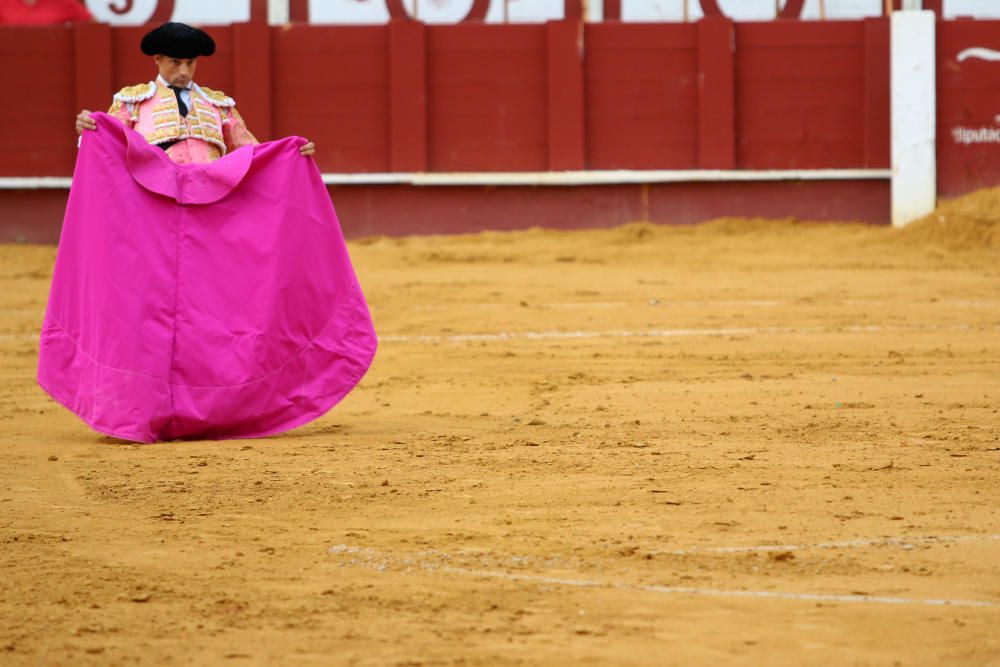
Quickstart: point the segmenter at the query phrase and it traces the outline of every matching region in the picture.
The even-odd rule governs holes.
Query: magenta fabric
[[[285,431],[323,415],[355,387],[372,362],[377,342],[369,311],[351,264],[333,206],[314,161],[298,154],[304,139],[294,137],[240,149],[210,164],[179,165],[109,115],[95,114],[97,130],[84,133],[71,188],[40,345],[38,381],[49,394],[99,432],[134,441],[149,442],[172,439],[257,437]]]

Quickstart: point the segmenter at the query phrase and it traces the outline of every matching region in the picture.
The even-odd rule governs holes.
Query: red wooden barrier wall
[[[7,93],[8,102],[0,107],[0,175],[63,175],[71,173],[74,163],[75,134],[72,128],[75,103],[73,32],[64,28],[8,28],[0,32],[0,62],[4,63],[0,84]]]
[[[433,171],[543,171],[548,169],[547,46],[545,25],[511,25],[476,25],[427,27],[428,168]]]
[[[883,168],[889,165],[888,23],[884,18],[861,21],[736,23],[718,17],[693,24],[576,23],[427,26],[411,21],[360,27],[298,25],[274,28],[258,23],[213,28],[218,54],[199,63],[198,81],[231,93],[259,139],[299,133],[318,142],[320,167],[324,172],[573,170],[578,169],[766,169]],[[104,109],[117,87],[151,79],[154,64],[137,50],[144,28],[75,27],[8,27],[0,29],[1,84],[18,102],[0,105],[0,176],[54,176],[71,174],[75,153],[72,117],[78,108]],[[941,194],[951,195],[1000,182],[1000,143],[955,141],[955,128],[1000,128],[1000,63],[978,60],[957,63],[956,54],[972,45],[1000,50],[1000,21],[940,21],[939,26],[939,174]]]
[[[940,194],[947,196],[961,194],[980,187],[1000,185],[1000,63],[973,58],[959,62],[956,57],[966,48],[979,47],[1000,51],[1000,21],[960,21],[938,22],[937,48],[938,52],[938,181]],[[968,130],[977,132],[990,129],[994,131],[993,137],[977,143],[959,143],[955,131]]]
[[[320,164],[324,171],[389,171],[389,120],[388,31],[383,27],[348,27],[331,30],[318,30],[305,26],[294,26],[288,29],[272,31],[272,137],[296,134],[307,136],[321,146]],[[251,114],[246,119],[248,123],[255,123]]]
[[[585,81],[586,99],[586,142],[588,167],[595,169],[691,169],[699,167],[699,45],[697,24],[642,24],[600,23],[587,25]]]
[[[887,167],[889,163],[868,165],[866,157],[866,76],[876,76],[888,87],[888,59],[876,58],[869,64],[864,21],[831,22],[800,22],[792,32],[781,22],[738,24],[736,32],[736,86],[738,101],[736,106],[737,166],[742,169],[832,168]],[[887,145],[889,113],[885,110],[885,128],[873,138]]]
[[[737,24],[718,18],[689,24],[647,24],[552,22],[547,24],[426,26],[408,20],[363,27],[293,25],[274,29],[255,23],[213,28],[218,54],[200,61],[197,81],[234,95],[245,118],[261,140],[291,134],[306,135],[320,145],[319,164],[325,172],[446,171],[532,171],[590,169],[801,168],[885,166],[888,130],[865,134],[870,118],[887,119],[886,98],[867,96],[868,91],[888,84],[887,50],[877,48],[888,33],[868,28],[885,22]],[[145,28],[72,27],[4,28],[0,55],[17,62],[9,89],[24,90],[42,112],[26,115],[9,106],[0,109],[5,134],[17,134],[0,148],[0,175],[65,175],[71,172],[74,152],[70,117],[77,108],[104,109],[116,88],[149,80],[156,72],[137,47]]]

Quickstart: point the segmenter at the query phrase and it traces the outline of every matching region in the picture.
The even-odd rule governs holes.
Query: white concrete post
[[[895,11],[891,17],[891,110],[892,222],[895,227],[901,227],[933,211],[936,204],[936,77],[935,40],[936,17],[932,10]]]
[[[289,0],[268,0],[268,25],[283,25],[290,22]]]

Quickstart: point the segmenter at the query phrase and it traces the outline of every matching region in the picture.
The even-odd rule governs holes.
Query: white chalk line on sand
[[[798,551],[812,549],[832,549],[877,546],[898,546],[905,549],[911,549],[920,544],[1000,541],[1000,534],[981,535],[932,536],[901,538],[893,537],[824,542],[805,545],[767,545],[708,547],[695,547],[687,549],[651,551],[652,555],[692,555],[716,553],[722,554],[733,553],[759,553],[785,551]]]
[[[583,588],[602,588],[641,591],[661,594],[825,602],[988,608],[1000,608],[1000,602],[985,600],[930,598],[912,598],[872,595],[863,593],[833,594],[733,589],[722,589],[644,584],[519,573],[498,570],[467,568],[435,563],[419,557],[403,557],[371,548],[347,545],[334,545],[327,550],[332,555],[365,557],[364,561],[353,560],[341,564],[366,567],[384,572],[389,565],[406,569],[416,568],[428,572]],[[1000,535],[984,535],[932,536],[908,538],[893,537],[835,542],[823,542],[810,545],[766,545],[735,547],[707,547],[655,552],[663,554],[735,553],[860,547],[875,546],[889,546],[912,547],[916,544],[950,543],[1000,540]],[[432,555],[444,560],[452,560],[452,554],[431,549],[420,553],[425,557]],[[527,563],[530,558],[513,556],[510,560]]]
[[[740,336],[789,334],[817,334],[952,331],[971,331],[976,328],[967,324],[925,324],[921,325],[846,325],[835,327],[751,327],[627,330],[585,331],[534,331],[441,335],[387,335],[378,337],[381,343],[416,343],[421,344],[514,341],[576,340],[610,338],[650,338]],[[0,334],[0,341],[38,341],[39,333],[23,334]],[[985,329],[1000,330],[1000,325],[985,325]]]
[[[686,307],[708,308],[713,307],[742,307],[763,308],[793,306],[818,306],[829,307],[842,305],[851,306],[883,306],[899,303],[880,300],[869,300],[851,299],[838,302],[825,301],[816,303],[796,300],[756,299],[710,300],[679,300],[652,298],[645,298],[637,300],[546,302],[529,304],[534,308],[549,309],[606,309],[632,307],[654,306],[667,308]],[[936,307],[947,306],[965,308],[1000,308],[1000,300],[967,299],[965,300],[939,300],[924,302],[914,302],[913,305],[924,305]],[[40,322],[45,312],[45,306],[25,308],[0,308],[0,316],[15,314],[29,314],[35,316]],[[465,308],[479,308],[503,310],[512,309],[512,303],[504,301],[492,301],[490,302],[465,302],[460,305]],[[455,310],[456,303],[439,303],[409,304],[409,308],[422,309]],[[374,311],[377,306],[370,304]]]
[[[600,588],[611,588],[625,590],[633,590],[657,593],[702,596],[781,599],[788,600],[822,602],[869,603],[883,604],[968,607],[1000,608],[1000,603],[991,601],[975,600],[920,598],[907,598],[861,594],[823,594],[774,591],[734,590],[635,584],[582,579],[569,579],[532,575],[517,574],[495,571],[483,571],[446,567],[439,570],[445,572],[464,575],[577,587]]]
[[[380,342],[395,343],[435,343],[490,342],[520,340],[568,340],[614,338],[658,338],[712,336],[741,336],[787,334],[846,333],[948,331],[968,331],[974,328],[966,324],[950,325],[848,325],[830,328],[820,327],[753,327],[629,330],[583,331],[535,331],[442,335],[394,335],[380,336]]]
[[[681,300],[661,299],[652,297],[638,300],[604,301],[545,302],[525,304],[530,307],[544,310],[549,309],[593,310],[611,309],[631,307],[635,308],[652,307],[671,309],[682,307],[709,308],[719,307],[724,308],[769,308],[790,306],[803,307],[817,306],[826,307],[838,306],[879,307],[899,303],[880,300],[847,300],[840,302],[807,302],[792,300],[755,299],[735,300]],[[914,306],[971,308],[1000,308],[1000,300],[938,300],[925,302],[910,302]],[[505,301],[493,302],[465,302],[460,305],[464,308],[472,308],[502,310],[512,309],[512,303]],[[456,303],[427,303],[409,307],[424,310],[455,310]]]

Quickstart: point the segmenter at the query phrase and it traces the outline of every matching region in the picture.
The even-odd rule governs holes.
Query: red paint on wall
[[[865,80],[864,85],[865,135],[864,140],[865,166],[869,168],[889,168],[891,163],[890,146],[891,127],[890,122],[890,63],[889,20],[884,18],[872,18],[864,21],[865,49]]]
[[[295,135],[307,137],[318,145],[317,161],[324,172],[389,172],[389,106],[388,29],[383,26],[321,28],[293,25],[286,28],[272,31],[272,75],[271,88],[274,100],[272,125],[275,137]]]
[[[545,171],[548,167],[546,25],[488,25],[459,24],[451,26],[427,26],[429,159],[429,170],[436,171]]]
[[[349,239],[377,235],[446,234],[493,230],[517,230],[537,226],[560,229],[603,228],[640,220],[664,224],[689,224],[727,216],[841,221],[845,220],[884,224],[889,216],[889,181],[852,181],[668,183],[644,185],[619,185],[524,187],[484,187],[381,185],[354,185],[329,188],[343,228]],[[0,209],[6,213],[0,220],[0,242],[55,243],[58,237],[67,191],[47,190],[43,191],[0,191]]]
[[[865,34],[863,21],[831,21],[827,22],[804,22],[736,23],[736,110],[737,168],[744,169],[852,168],[865,165]]]
[[[76,134],[73,125],[76,104],[75,95],[75,76],[72,29],[60,27],[32,27],[3,28],[0,32],[0,59],[3,63],[3,87],[8,93],[8,103],[0,105],[0,173],[10,175],[35,176],[71,173],[75,159]]]
[[[923,9],[927,10],[931,10],[935,12],[940,19],[943,11],[943,6],[944,0],[923,0]]]
[[[576,21],[553,21],[546,25],[547,49],[547,84],[548,157],[547,168],[552,171],[573,170],[582,170],[586,168],[584,127],[585,111],[583,71],[583,25]]]
[[[241,54],[238,58],[232,58],[234,83],[231,94],[234,98],[239,100],[239,112],[261,142],[273,136],[271,124],[273,103],[271,87],[264,82],[272,81],[270,49],[271,32],[266,24],[258,22],[234,25],[232,29],[234,53]]]
[[[648,24],[594,23],[585,25],[585,85],[587,166],[591,169],[693,169],[698,167],[698,45],[696,24]]]
[[[289,18],[291,22],[308,23],[309,19],[309,4],[308,0],[289,0]]]
[[[52,244],[58,242],[67,200],[68,192],[64,190],[0,190],[0,243],[23,243]]]
[[[251,0],[250,13],[250,22],[261,22],[266,23],[268,19],[268,0]]]
[[[389,26],[390,135],[389,142],[391,170],[395,172],[421,172],[427,170],[427,77],[426,30],[424,24],[414,21],[393,19]]]
[[[733,22],[727,19],[715,17],[698,22],[699,95],[698,100],[699,155],[698,166],[707,169],[733,169],[735,165],[735,118],[734,53],[735,27]]]
[[[110,40],[110,29],[107,25],[95,23],[76,24],[73,29],[74,49],[75,109],[104,109],[108,101],[108,91],[113,88],[112,73],[112,60]]]
[[[577,23],[429,26],[406,20],[386,26],[265,26],[260,23],[212,27],[218,54],[199,62],[198,81],[236,96],[251,127],[262,140],[298,133],[317,142],[319,167],[325,172],[442,171],[543,171],[547,169],[684,169],[732,167],[746,169],[886,168],[889,164],[889,33],[887,20],[808,22],[731,23],[719,18],[689,24]],[[71,118],[81,108],[106,109],[116,89],[153,79],[156,66],[138,50],[145,27],[82,26],[0,27],[0,54],[10,65],[5,71],[5,87],[32,102],[30,115],[14,104],[0,107],[0,176],[64,176],[72,173],[76,140]],[[946,197],[1000,182],[1000,144],[962,132],[1000,129],[1000,63],[974,59],[957,62],[960,51],[976,46],[1000,50],[1000,21],[951,20],[938,22],[939,191]]]

